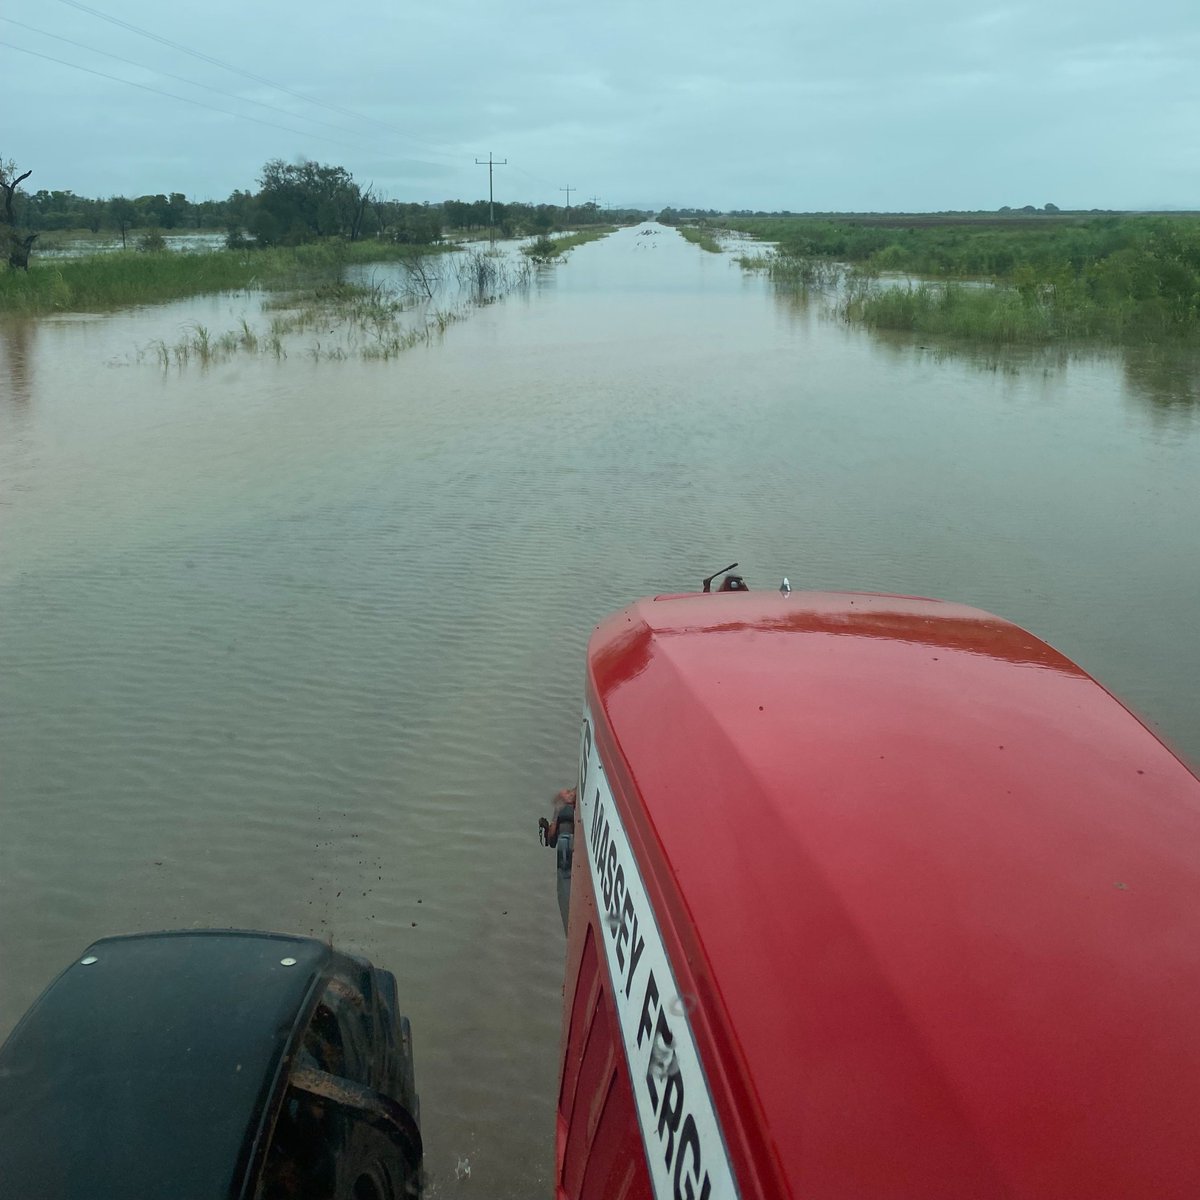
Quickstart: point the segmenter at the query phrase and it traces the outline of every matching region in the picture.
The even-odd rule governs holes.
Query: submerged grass
[[[160,339],[141,351],[139,359],[152,359],[164,370],[194,363],[203,367],[226,361],[240,353],[271,355],[278,360],[288,357],[289,349],[317,361],[339,361],[354,357],[370,361],[385,361],[417,345],[429,344],[466,315],[471,307],[492,303],[511,291],[528,285],[533,274],[529,262],[513,263],[502,256],[481,252],[462,256],[456,263],[466,301],[453,308],[435,308],[427,279],[418,289],[410,281],[395,292],[377,283],[358,285],[330,279],[269,297],[261,305],[267,328],[256,328],[243,318],[238,327],[216,335],[201,323],[186,326],[181,337],[172,344]],[[306,346],[296,340],[305,335],[316,335]]]
[[[498,251],[473,251],[455,261],[455,266],[459,286],[474,305],[490,304],[509,292],[527,289],[532,281],[532,268],[526,259],[515,264]]]
[[[315,281],[336,279],[344,266],[351,264],[424,258],[441,247],[410,246],[374,241],[354,242],[329,241],[294,247],[259,250],[223,250],[192,254],[145,254],[130,250],[68,260],[34,261],[28,272],[5,270],[0,275],[0,311],[28,315],[68,311],[97,311],[167,301],[211,292],[302,287]]]
[[[810,256],[793,256],[774,253],[754,256],[741,256],[736,260],[744,269],[764,271],[774,283],[802,290],[809,289],[823,289],[838,284],[846,273],[843,267],[830,261]]]

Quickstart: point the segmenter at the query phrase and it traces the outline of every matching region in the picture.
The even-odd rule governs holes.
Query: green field
[[[743,260],[747,267],[766,267],[779,282],[808,287],[819,264],[845,263],[856,272],[841,309],[844,316],[877,327],[1001,342],[1082,339],[1157,342],[1196,338],[1200,331],[1200,218],[1194,214],[983,216],[929,214],[924,216],[731,218],[723,224],[777,244],[777,256]],[[870,281],[887,272],[924,279],[903,288]],[[989,282],[991,287],[955,286],[969,280]]]

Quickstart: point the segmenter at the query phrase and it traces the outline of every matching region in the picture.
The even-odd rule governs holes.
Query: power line
[[[158,95],[174,99],[242,120],[250,121],[308,138],[314,138],[363,153],[372,153],[365,148],[335,141],[322,135],[295,129],[245,114],[236,113],[195,99],[182,96],[143,84],[138,83],[34,51],[0,40],[0,45],[48,61]]]
[[[514,170],[527,177],[549,188],[556,186],[550,181],[541,177],[537,176],[522,168],[513,164]]]
[[[579,189],[569,186],[559,187],[559,191],[566,192],[566,223],[569,227],[570,221],[570,193]]]
[[[274,81],[172,40],[91,7],[78,0],[60,0],[61,3],[167,46],[296,98],[307,104],[323,107],[354,119],[368,122],[389,130],[401,137],[447,158],[453,157],[440,148],[395,126],[344,107],[308,97]]]
[[[458,162],[457,158],[433,143],[385,122],[341,106],[310,98],[283,85],[92,7],[77,0],[60,0],[66,5],[173,49],[281,92],[307,104],[325,108],[354,119],[375,124],[449,162]],[[243,103],[250,104],[342,133],[353,132],[334,124],[180,76],[21,22],[9,17],[0,17],[4,21],[35,33],[155,74]],[[0,45],[105,79],[230,116],[305,137],[310,137],[362,153],[373,153],[365,148],[223,108],[116,76],[0,40]],[[486,164],[477,159],[476,163],[489,166],[489,214],[491,220],[494,201],[491,167],[508,164],[507,160],[493,160],[490,154]],[[514,165],[514,169],[536,182],[552,188],[549,181]],[[566,189],[568,212],[571,187]]]
[[[99,48],[32,26],[9,17],[0,16],[1,20],[38,34],[96,54],[101,55],[145,71],[149,71],[188,85],[206,90],[228,98],[277,112],[289,117],[311,122],[344,134],[353,132],[340,126],[288,110],[269,103],[238,95],[205,83],[172,74],[159,68],[149,66]]]
[[[76,0],[60,0],[64,4],[164,45],[245,77],[264,85],[283,92],[306,103],[321,105],[357,118],[359,114],[314,100],[263,77],[227,63],[222,60],[152,32],[134,24],[102,12]]]

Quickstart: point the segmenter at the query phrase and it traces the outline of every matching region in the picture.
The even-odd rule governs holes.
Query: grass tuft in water
[[[736,260],[743,269],[765,272],[773,282],[782,286],[804,290],[809,289],[825,289],[833,287],[841,282],[847,269],[840,264],[814,257],[786,255],[772,253],[753,256],[741,256]]]
[[[459,285],[474,305],[484,305],[492,303],[510,292],[527,289],[533,280],[532,269],[528,261],[513,263],[501,253],[475,251],[456,260],[456,271]]]

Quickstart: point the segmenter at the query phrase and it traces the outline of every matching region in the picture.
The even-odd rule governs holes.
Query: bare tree
[[[30,169],[19,175],[14,160],[0,160],[0,188],[4,193],[4,221],[0,236],[6,244],[9,267],[13,269],[28,270],[29,257],[33,243],[39,235],[35,233],[23,236],[17,233],[13,204],[16,191],[20,184],[33,173]]]
[[[439,286],[441,282],[441,273],[431,262],[430,255],[418,254],[404,262],[407,272],[408,290],[413,293],[419,288],[424,294],[427,300],[432,301],[435,286]]]
[[[387,202],[382,197],[371,194],[370,199],[370,203],[375,215],[378,228],[377,236],[383,236],[387,229]]]

